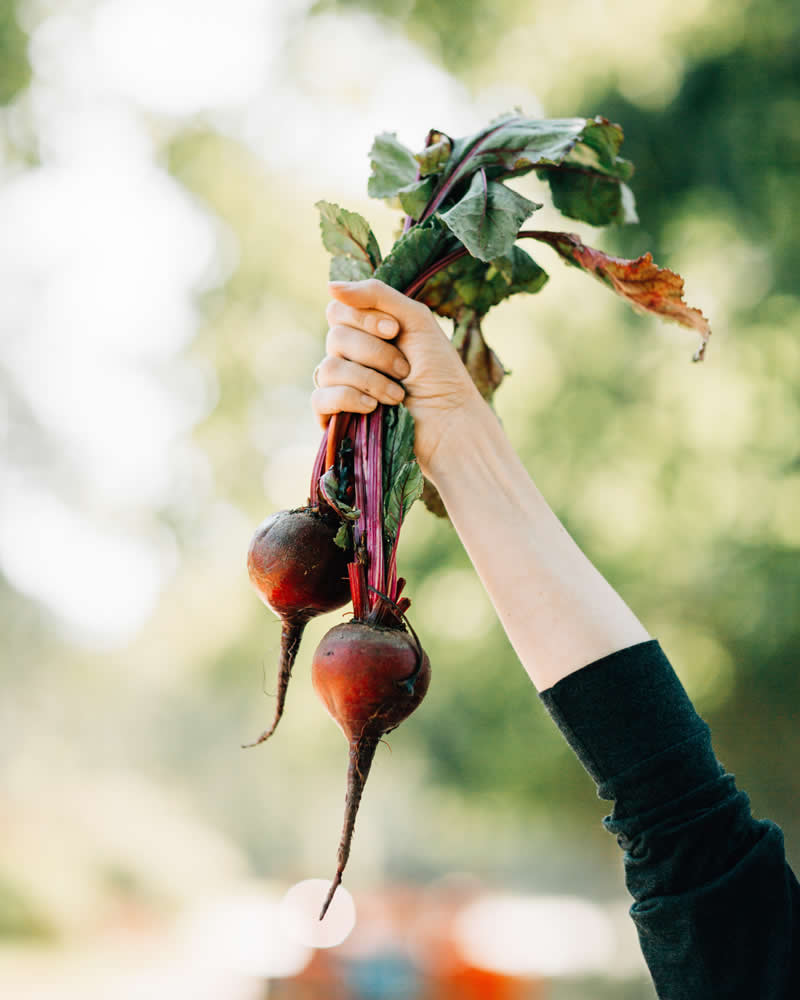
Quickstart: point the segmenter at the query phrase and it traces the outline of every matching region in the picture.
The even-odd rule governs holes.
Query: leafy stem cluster
[[[432,129],[421,152],[414,153],[391,133],[381,133],[372,144],[368,194],[401,209],[404,214],[402,232],[385,258],[368,223],[362,216],[325,201],[319,203],[323,244],[332,255],[331,280],[359,280],[374,276],[454,321],[454,343],[481,394],[490,402],[505,373],[502,365],[483,337],[480,322],[489,309],[515,293],[539,293],[549,276],[517,243],[521,238],[543,241],[565,261],[598,279],[635,308],[695,329],[703,339],[694,359],[701,360],[710,331],[706,318],[683,301],[683,280],[674,272],[656,267],[648,253],[635,260],[620,260],[586,245],[573,233],[521,229],[526,220],[542,207],[508,186],[505,181],[534,171],[547,181],[554,206],[565,216],[596,226],[637,221],[633,195],[627,184],[634,170],[631,163],[618,155],[623,139],[623,129],[603,118],[531,119],[519,113],[502,116],[471,136],[456,138]],[[358,482],[359,432],[369,455],[369,442],[380,433],[382,446],[384,504],[373,501],[365,518],[371,564],[377,557],[378,541],[386,543],[381,572],[391,591],[391,566],[400,525],[408,508],[422,492],[423,482],[413,456],[413,421],[402,406],[378,409],[382,413],[404,413],[407,417],[363,420],[355,437],[356,478]],[[399,465],[392,457],[396,438],[402,438],[405,458]],[[439,504],[426,483],[425,502],[440,514]],[[387,519],[380,533],[370,525],[378,513]],[[374,485],[378,478],[367,461],[364,480]]]

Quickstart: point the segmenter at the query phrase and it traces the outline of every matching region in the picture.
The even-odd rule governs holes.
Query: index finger
[[[336,300],[331,300],[326,310],[326,317],[331,328],[338,325],[352,327],[377,336],[383,339],[391,339],[396,336],[399,331],[399,323],[395,318],[384,312],[373,310],[358,309]]]
[[[354,308],[380,310],[396,318],[402,326],[405,322],[418,321],[421,314],[426,308],[378,279],[372,278],[354,282],[329,282],[329,288],[332,296],[339,301]]]

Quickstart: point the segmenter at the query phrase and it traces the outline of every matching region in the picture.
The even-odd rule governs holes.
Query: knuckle
[[[362,412],[366,408],[362,399],[362,390],[353,387],[349,387],[345,390],[346,396],[346,408],[353,411]]]
[[[329,392],[325,388],[315,389],[311,396],[311,403],[313,411],[319,416],[330,414],[329,397]]]
[[[431,317],[432,313],[429,307],[424,303],[413,299],[411,300],[413,310],[421,317]]]
[[[335,367],[335,359],[327,355],[320,363],[317,369],[319,380],[327,379],[330,374],[332,374],[332,368]]]
[[[337,311],[337,307],[339,303],[335,300],[330,300],[326,307],[325,314],[326,320],[330,326],[334,325]]]
[[[396,359],[401,356],[400,351],[396,348],[388,344],[384,343],[379,357],[381,370],[389,372],[392,371]]]
[[[372,370],[367,370],[363,382],[363,387],[366,392],[373,396],[377,396],[383,394],[385,390],[386,379],[376,371]]]
[[[347,328],[339,324],[335,324],[329,330],[326,339],[326,348],[329,354],[339,354],[343,348],[347,338]]]

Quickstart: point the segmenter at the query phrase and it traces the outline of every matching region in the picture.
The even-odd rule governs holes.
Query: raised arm
[[[614,801],[613,813],[603,821],[624,851],[625,882],[635,902],[630,910],[659,996],[673,1000],[736,1000],[753,997],[795,1000],[800,994],[800,885],[786,862],[781,831],[774,823],[752,818],[747,797],[715,758],[707,725],[698,715],[661,648],[573,542],[529,478],[490,408],[479,397],[456,353],[428,310],[377,281],[333,286],[327,359],[321,364],[312,404],[322,422],[339,409],[369,410],[379,401],[396,402],[389,393],[394,378],[402,378],[406,404],[416,420],[418,458],[425,474],[435,483],[514,647],[549,712],[597,786],[600,797]],[[406,359],[409,364],[394,374],[393,365]]]
[[[416,450],[423,472],[437,487],[455,527],[518,656],[538,690],[549,688],[563,677],[612,652],[648,639],[648,633],[623,601],[572,540],[533,483],[490,407],[480,397],[458,356],[429,310],[376,280],[330,285],[334,300],[329,307],[328,356],[317,371],[320,387],[311,400],[322,423],[336,410],[368,411],[374,405],[369,399],[396,403],[389,390],[402,378],[406,404],[416,421]]]

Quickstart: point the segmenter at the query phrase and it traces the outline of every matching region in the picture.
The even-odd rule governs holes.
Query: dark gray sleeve
[[[658,643],[653,640],[619,651],[568,676],[541,695],[543,703],[596,784],[600,798],[614,800],[613,813],[603,821],[623,849],[626,884],[635,901],[630,911],[659,996],[671,1000],[703,1000],[707,998],[767,998],[800,1000],[800,885],[786,862],[781,830],[773,823],[752,818],[748,798],[715,758],[708,727],[696,711]]]

